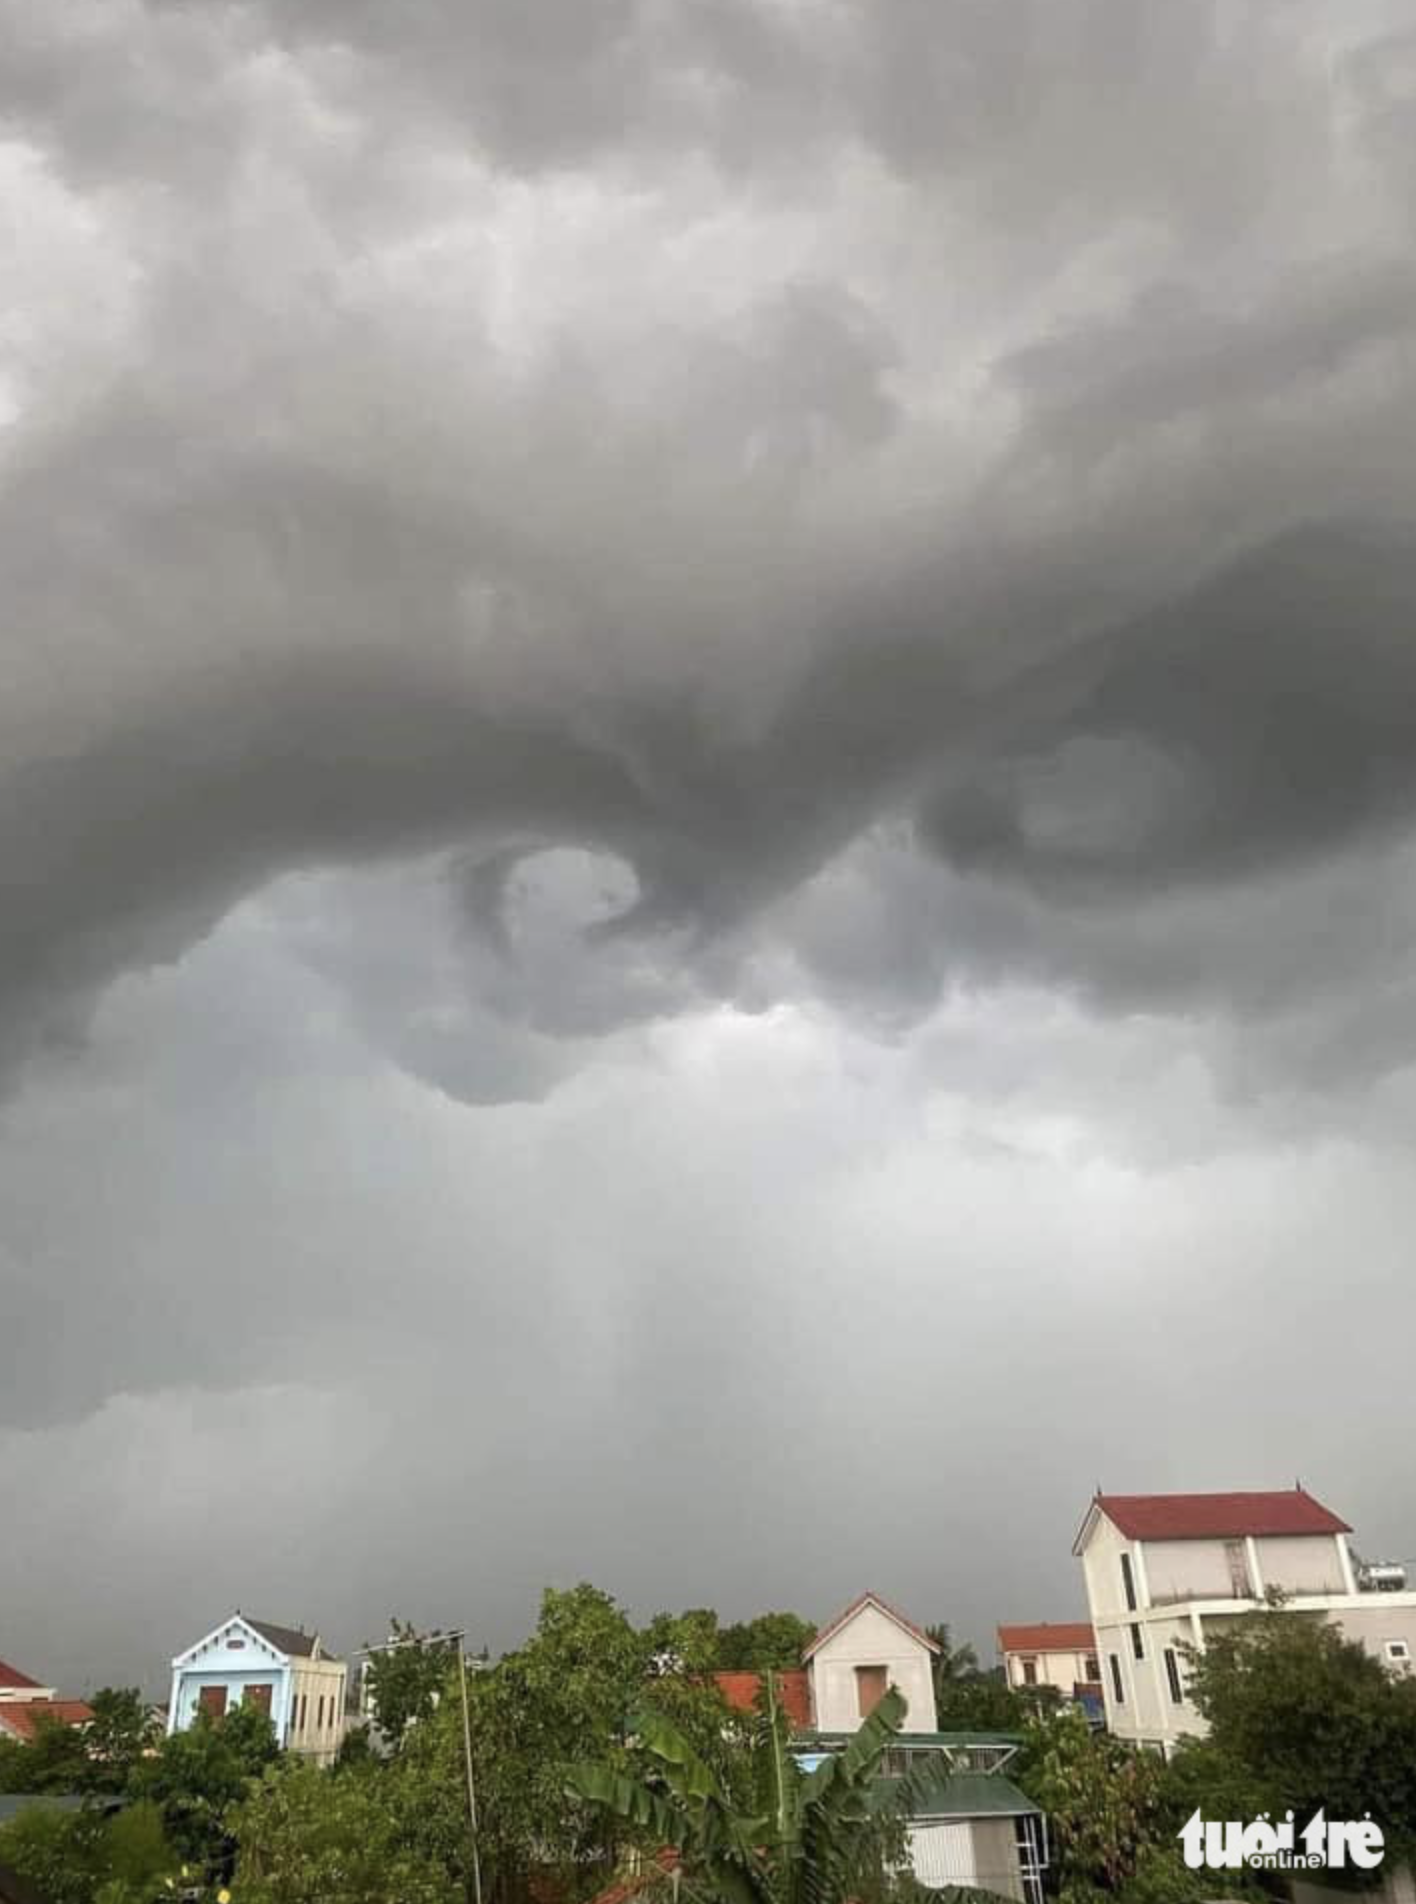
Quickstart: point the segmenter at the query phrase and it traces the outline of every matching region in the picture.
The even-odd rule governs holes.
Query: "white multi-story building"
[[[1237,1616],[1258,1611],[1276,1589],[1287,1612],[1334,1621],[1394,1671],[1407,1672],[1416,1656],[1416,1594],[1406,1590],[1401,1569],[1360,1568],[1349,1547],[1350,1526],[1301,1488],[1272,1492],[1152,1495],[1096,1494],[1073,1546],[1082,1563],[1100,1665],[1108,1727],[1120,1738],[1167,1753],[1181,1737],[1203,1733],[1206,1723],[1187,1698],[1185,1648],[1203,1652],[1208,1636]]]

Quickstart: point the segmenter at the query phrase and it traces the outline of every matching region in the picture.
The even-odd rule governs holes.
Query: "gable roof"
[[[287,1658],[335,1658],[324,1650],[317,1635],[304,1633],[296,1629],[253,1619],[239,1611],[226,1617],[216,1627],[175,1657],[172,1663],[175,1669],[183,1667],[235,1626],[243,1627],[257,1642]]]
[[[807,1728],[811,1723],[809,1676],[804,1669],[790,1669],[774,1674],[779,1703],[794,1728]],[[764,1675],[755,1671],[720,1671],[712,1673],[712,1679],[726,1702],[733,1710],[748,1713],[758,1711]]]
[[[291,1657],[312,1657],[318,1644],[318,1634],[306,1634],[303,1630],[256,1619],[244,1614],[240,1616],[246,1624],[280,1651]]]
[[[42,1720],[77,1726],[88,1723],[93,1717],[92,1708],[81,1700],[35,1699],[0,1703],[0,1733],[7,1733],[25,1743],[31,1742],[35,1735],[38,1722]]]
[[[1198,1494],[1135,1495],[1096,1494],[1073,1549],[1078,1553],[1096,1512],[1104,1513],[1128,1539],[1156,1540],[1333,1535],[1350,1532],[1352,1528],[1299,1486],[1291,1490]]]
[[[833,1637],[861,1611],[868,1606],[872,1606],[933,1653],[940,1652],[939,1644],[875,1593],[867,1591],[861,1595],[829,1623],[821,1628],[803,1651],[803,1662],[809,1661],[818,1649]]]
[[[10,1665],[6,1661],[0,1660],[0,1688],[24,1689],[40,1687],[40,1682]]]
[[[1003,1653],[1023,1652],[1042,1653],[1051,1651],[1066,1652],[1088,1652],[1094,1650],[1096,1644],[1094,1627],[1088,1622],[1043,1623],[999,1625],[997,1629],[998,1648]]]

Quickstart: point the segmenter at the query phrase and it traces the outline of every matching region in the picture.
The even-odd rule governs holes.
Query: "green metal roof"
[[[1039,1808],[1007,1778],[997,1773],[957,1772],[922,1781],[907,1808],[907,1815],[912,1819],[955,1817],[1016,1816],[1038,1813]],[[897,1800],[903,1783],[899,1778],[887,1777],[875,1781],[875,1801],[882,1809]]]

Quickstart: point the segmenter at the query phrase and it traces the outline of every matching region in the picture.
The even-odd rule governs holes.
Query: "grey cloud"
[[[1073,1507],[1115,1451],[1116,1403],[1095,1370],[1119,1368],[1135,1486],[1307,1479],[1402,1542],[1410,1487],[1380,1460],[1346,1460],[1311,1404],[1346,1316],[1338,1260],[1399,1317],[1412,1108],[1412,536],[1411,171],[1399,5],[932,5],[143,6],[7,7],[0,193],[20,260],[0,361],[0,1208],[7,1343],[0,1477],[32,1535],[0,1558],[4,1603],[64,1671],[89,1672],[74,1602],[49,1607],[24,1565],[55,1570],[82,1521],[93,1566],[163,1613],[92,1640],[129,1671],[238,1597],[360,1638],[393,1607],[513,1640],[541,1581],[587,1572],[646,1600],[831,1603],[863,1585],[838,1528],[875,1516],[895,1597],[985,1638],[992,1618],[1070,1612]],[[1363,1451],[1402,1443],[1403,1331],[1365,1346]],[[1299,1377],[1251,1408],[1245,1340],[1262,1327]],[[1222,1396],[1178,1452],[1170,1416],[1203,1355]],[[979,1477],[977,1421],[1016,1487],[1006,1518]],[[976,1575],[934,1533],[939,1499]]]

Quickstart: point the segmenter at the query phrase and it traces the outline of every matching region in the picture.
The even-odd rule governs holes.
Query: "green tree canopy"
[[[1159,1842],[1163,1765],[1158,1757],[1135,1751],[1104,1734],[1093,1732],[1078,1709],[1069,1707],[1047,1718],[1030,1722],[1015,1770],[1016,1781],[1049,1818],[1057,1877],[1062,1892],[1120,1891],[1134,1875],[1144,1851]]]
[[[296,1759],[269,1766],[227,1821],[240,1850],[232,1888],[233,1904],[395,1904],[461,1904],[465,1894],[459,1872],[430,1857],[414,1825],[406,1768],[369,1764],[334,1776]]]
[[[117,1794],[127,1790],[144,1758],[157,1749],[162,1735],[138,1688],[109,1688],[98,1690],[89,1701],[93,1717],[82,1732],[86,1759],[82,1777],[82,1789],[92,1792]]]
[[[721,1629],[715,1663],[720,1670],[786,1670],[801,1666],[803,1652],[816,1635],[816,1624],[793,1612],[768,1612]]]
[[[615,1857],[618,1836],[611,1822],[575,1804],[566,1793],[569,1767],[577,1761],[611,1756],[628,1766],[633,1758],[628,1716],[645,1703],[672,1718],[729,1777],[728,1709],[713,1686],[688,1674],[655,1670],[666,1643],[694,1645],[704,1637],[701,1616],[683,1615],[689,1632],[676,1635],[671,1616],[662,1616],[640,1632],[610,1596],[585,1583],[567,1591],[547,1590],[535,1632],[523,1646],[470,1677],[471,1732],[480,1819],[479,1843],[486,1890],[502,1900],[524,1897],[533,1870],[548,1876],[571,1900],[600,1888]],[[428,1852],[448,1865],[467,1852],[468,1832],[460,1703],[445,1698],[427,1722],[409,1730],[401,1757],[424,1793]]]
[[[1286,1609],[1274,1608],[1234,1622],[1208,1638],[1205,1652],[1188,1656],[1190,1696],[1209,1724],[1208,1754],[1193,1761],[1190,1776],[1213,1775],[1216,1765],[1242,1769],[1251,1795],[1261,1794],[1268,1809],[1307,1816],[1322,1805],[1330,1817],[1358,1819],[1369,1813],[1383,1828],[1390,1847],[1416,1848],[1416,1682],[1391,1676],[1382,1663],[1333,1625]]]
[[[30,1880],[49,1904],[152,1904],[178,1862],[164,1835],[160,1813],[152,1804],[136,1803],[110,1817],[96,1809],[65,1811],[41,1809],[23,1811],[0,1830],[0,1861]]]
[[[365,1669],[365,1687],[369,1694],[377,1727],[391,1745],[398,1746],[412,1722],[429,1717],[449,1683],[461,1641],[451,1642],[439,1635],[419,1632],[414,1626],[394,1618],[390,1622],[389,1642],[371,1653]]]
[[[28,1741],[0,1739],[0,1790],[18,1794],[69,1794],[83,1790],[88,1766],[88,1754],[82,1729],[45,1712],[34,1717],[32,1738]]]
[[[229,1862],[232,1846],[223,1821],[231,1807],[245,1796],[248,1785],[276,1758],[278,1750],[270,1717],[252,1705],[242,1703],[218,1719],[200,1713],[191,1727],[165,1738],[155,1756],[143,1760],[134,1771],[130,1790],[160,1807],[166,1832],[182,1858],[207,1867],[222,1868]]]

